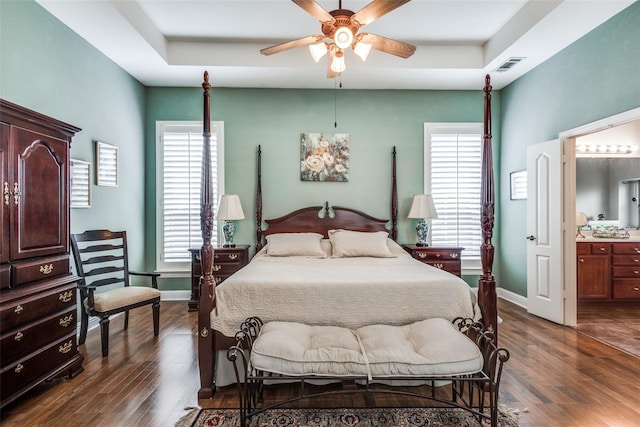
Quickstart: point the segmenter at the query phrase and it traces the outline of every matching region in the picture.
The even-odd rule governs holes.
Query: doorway
[[[566,325],[573,326],[584,333],[630,353],[640,354],[636,340],[629,338],[637,335],[640,331],[630,331],[630,325],[640,325],[640,303],[630,301],[588,302],[578,301],[577,294],[576,251],[576,238],[569,230],[576,230],[575,217],[574,213],[584,207],[584,200],[577,194],[579,173],[578,159],[582,156],[576,153],[576,148],[584,138],[595,138],[609,134],[614,128],[633,127],[640,129],[640,107],[560,134],[568,164],[564,184],[565,195],[563,200],[567,230],[565,234],[563,255],[565,267],[565,301],[564,308]],[[636,150],[633,155],[640,165],[640,133],[635,138]],[[613,225],[628,226],[619,222],[620,218],[609,218]],[[611,212],[615,212],[611,204],[606,208]],[[620,216],[618,212],[610,216]],[[596,217],[601,212],[595,212]],[[640,223],[634,225],[640,228]],[[612,157],[625,157],[618,155]],[[594,215],[588,215],[593,219]]]

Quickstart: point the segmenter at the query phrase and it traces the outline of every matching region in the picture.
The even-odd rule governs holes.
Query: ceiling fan
[[[358,33],[361,27],[366,25],[410,1],[411,0],[373,0],[357,12],[341,8],[343,1],[339,0],[339,8],[328,12],[314,0],[291,0],[321,22],[322,34],[312,35],[271,46],[260,50],[263,55],[270,55],[293,48],[308,45],[313,58],[316,62],[329,51],[327,78],[334,78],[340,75],[346,68],[344,60],[344,50],[350,47],[364,62],[372,48],[387,53],[404,58],[410,57],[415,52],[416,46],[377,35],[366,33]]]

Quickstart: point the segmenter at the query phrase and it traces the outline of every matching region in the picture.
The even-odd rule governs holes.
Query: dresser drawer
[[[39,280],[48,279],[64,275],[68,275],[70,272],[68,255],[60,255],[60,256],[37,258],[39,259],[19,262],[12,265],[11,282],[11,287],[18,287],[28,283],[34,282]]]
[[[640,266],[613,266],[613,277],[628,278],[640,278]]]
[[[640,267],[640,255],[614,255],[613,258],[613,265],[623,265],[636,266]]]
[[[460,263],[455,261],[426,261],[423,263],[430,265],[439,269],[442,269],[456,275],[460,276],[461,272]]]
[[[460,251],[457,249],[437,249],[433,248],[431,249],[415,249],[412,254],[417,259],[427,262],[435,261],[458,260],[460,256]]]
[[[23,328],[19,328],[0,337],[0,353],[2,356],[2,367],[26,355],[60,337],[67,335],[76,330],[77,320],[76,308],[74,307],[67,311],[27,325]]]
[[[613,246],[613,254],[629,254],[634,255],[632,254],[640,255],[640,243],[632,242],[628,242],[624,243],[615,243]]]
[[[247,261],[246,259],[247,252],[245,251],[228,250],[222,249],[215,249],[214,252],[214,264],[230,264],[245,265]]]
[[[576,250],[576,254],[579,255],[590,255],[591,253],[591,244],[589,243],[577,243]]]
[[[611,244],[609,243],[591,243],[589,244],[588,244],[590,248],[590,253],[593,255],[608,255],[611,251]]]
[[[30,388],[32,384],[40,382],[49,378],[52,374],[52,367],[62,365],[77,355],[77,349],[75,329],[72,334],[68,335],[62,339],[58,340],[51,345],[42,349],[38,352],[5,367],[0,372],[0,394],[3,401],[15,393]]]
[[[27,296],[25,298],[13,301],[3,306],[0,312],[0,332],[8,332],[13,329],[37,320],[51,315],[55,313],[65,311],[70,309],[76,307],[76,284],[74,283],[59,287],[46,291]]]
[[[613,279],[613,298],[618,299],[640,299],[640,278],[636,279]]]

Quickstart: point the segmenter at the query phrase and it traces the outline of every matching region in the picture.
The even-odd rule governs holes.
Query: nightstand
[[[420,246],[413,244],[404,244],[401,246],[416,259],[422,262],[443,270],[447,271],[457,276],[461,276],[461,251],[465,248],[457,247],[442,247]]]
[[[214,247],[214,257],[213,274],[216,284],[220,284],[228,277],[249,263],[249,245],[239,245],[230,248],[218,247]],[[198,301],[200,296],[199,289],[199,284],[202,271],[200,256],[200,248],[195,249],[189,249],[191,256],[191,298],[188,304],[188,311],[198,311]]]

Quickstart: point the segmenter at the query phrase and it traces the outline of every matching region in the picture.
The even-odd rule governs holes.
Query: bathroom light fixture
[[[576,152],[580,154],[630,154],[638,148],[635,146],[623,144],[602,144],[598,145],[592,144],[589,145],[581,144],[576,146]]]

